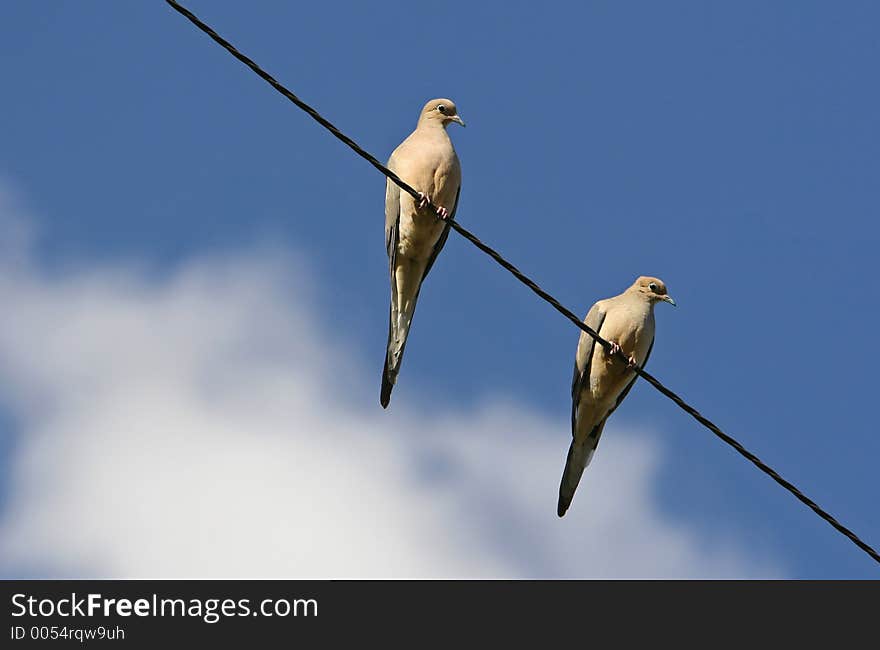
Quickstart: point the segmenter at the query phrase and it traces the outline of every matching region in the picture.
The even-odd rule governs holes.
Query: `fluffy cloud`
[[[11,577],[38,572],[56,577],[216,578],[467,577],[771,577],[780,573],[767,559],[752,555],[743,539],[709,543],[697,527],[668,520],[651,497],[663,452],[646,437],[613,423],[567,518],[555,518],[555,495],[566,447],[566,421],[499,398],[467,412],[451,405],[425,416],[418,405],[399,403],[388,413],[374,404],[373,375],[322,319],[310,297],[307,263],[293,255],[259,250],[197,259],[159,278],[136,267],[87,266],[50,275],[31,260],[21,235],[16,244],[0,248],[0,400],[16,422],[16,442],[9,462],[8,492],[0,514],[0,571]]]

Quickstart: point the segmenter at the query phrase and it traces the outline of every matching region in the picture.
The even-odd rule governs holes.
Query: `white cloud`
[[[396,402],[389,413],[374,404],[374,376],[343,343],[346,334],[323,322],[304,287],[310,286],[306,264],[294,257],[266,251],[201,258],[158,280],[134,267],[93,266],[52,274],[44,273],[19,249],[0,250],[0,397],[19,425],[8,498],[0,517],[0,570],[11,576],[40,569],[59,577],[209,578],[448,577],[770,577],[781,574],[767,558],[755,556],[744,539],[709,544],[698,528],[667,519],[652,498],[663,453],[647,438],[611,424],[569,514],[561,521],[555,515],[556,487],[567,447],[565,417],[548,417],[525,406],[492,399],[473,412],[447,406],[425,416],[422,405]]]

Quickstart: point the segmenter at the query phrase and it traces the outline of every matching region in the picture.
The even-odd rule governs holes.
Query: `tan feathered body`
[[[597,447],[607,419],[627,395],[638,375],[617,355],[611,355],[588,334],[582,333],[577,347],[572,388],[572,440],[560,486],[557,513],[562,517],[570,505],[584,470],[589,463]],[[625,357],[644,367],[653,346],[655,332],[654,305],[659,301],[674,302],[666,293],[666,287],[660,279],[642,276],[623,293],[615,297],[598,301],[589,311],[584,322],[606,340],[617,344]]]
[[[380,399],[382,406],[387,407],[398,374],[421,286],[433,263],[446,241],[449,225],[428,208],[419,208],[418,201],[389,180],[386,184],[385,220],[385,238],[389,261],[391,292],[388,339]],[[451,121],[461,121],[451,100],[439,99],[425,105],[416,128],[393,152],[387,166],[411,186],[429,197],[434,206],[446,208],[452,218],[456,209],[461,180],[460,162],[445,127]]]
[[[453,208],[461,181],[460,162],[445,128],[438,123],[420,124],[416,130],[397,147],[390,157],[388,167],[413,187],[428,194],[435,205]],[[396,194],[399,202],[399,240],[397,246],[398,260],[427,262],[447,225],[428,209],[418,209],[417,200],[407,193],[401,192],[393,182],[388,179],[386,191]],[[390,215],[386,211],[386,232],[394,225],[387,222]]]
[[[616,406],[619,397],[636,375],[618,358],[610,358],[604,348],[596,344],[593,338],[582,331],[576,356],[578,367],[583,370],[589,347],[594,347],[588,381],[580,393],[575,439],[582,442],[596,426],[600,424]],[[606,315],[600,332],[604,339],[617,342],[626,357],[632,356],[640,367],[644,364],[654,338],[655,327],[653,305],[628,291],[616,297],[600,301],[596,304]]]

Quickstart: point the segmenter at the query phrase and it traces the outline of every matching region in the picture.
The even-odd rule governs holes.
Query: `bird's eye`
[[[446,113],[446,109],[445,105],[441,105],[443,104],[437,106],[437,110],[441,113],[444,114]]]
[[[652,292],[656,293],[658,289],[657,285],[654,283],[650,283],[649,286],[649,288]]]

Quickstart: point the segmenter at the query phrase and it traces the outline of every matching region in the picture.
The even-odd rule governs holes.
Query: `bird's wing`
[[[571,418],[572,436],[575,436],[577,414],[580,401],[580,396],[584,386],[588,384],[592,357],[597,343],[587,332],[582,332],[580,338],[576,354],[572,384],[572,401]],[[597,302],[590,309],[584,321],[587,326],[599,333],[605,318],[606,313]]]
[[[385,216],[385,243],[389,261],[390,274],[393,276],[396,263],[397,246],[399,238],[400,194],[400,189],[391,179],[386,179]],[[389,168],[392,168],[393,156],[388,162]]]

